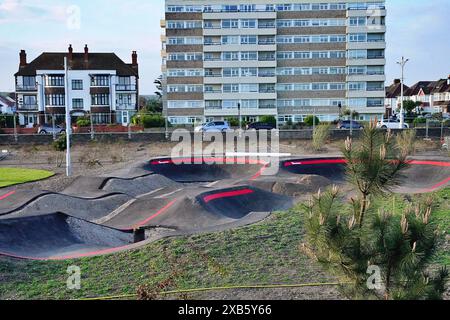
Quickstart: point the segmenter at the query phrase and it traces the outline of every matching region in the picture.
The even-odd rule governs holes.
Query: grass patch
[[[303,216],[294,210],[275,213],[266,220],[254,225],[224,232],[184,237],[165,239],[135,250],[106,256],[85,258],[69,261],[51,261],[47,262],[14,260],[0,257],[0,299],[68,299],[127,294],[135,294],[137,287],[144,284],[157,285],[172,275],[175,267],[177,273],[172,286],[165,289],[189,289],[203,287],[234,285],[280,284],[290,284],[334,281],[320,267],[300,252],[299,246],[303,239]],[[434,214],[441,229],[448,234],[450,226],[450,187],[434,194],[436,201],[436,209]],[[80,266],[82,274],[81,289],[71,291],[66,288],[67,268],[72,265]],[[435,260],[436,264],[450,264],[450,251],[447,244],[439,252]],[[386,206],[394,206],[400,210],[410,196],[397,195],[395,201],[386,202]]]
[[[0,188],[19,184],[41,180],[48,178],[54,175],[54,173],[49,171],[41,170],[30,169],[8,168],[0,168]]]

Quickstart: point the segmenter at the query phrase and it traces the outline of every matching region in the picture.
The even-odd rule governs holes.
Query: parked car
[[[227,121],[215,121],[213,122],[205,123],[201,125],[196,127],[194,130],[196,132],[225,132],[230,130],[231,129]]]
[[[65,128],[61,127],[62,126],[57,125],[54,127],[51,125],[44,124],[44,125],[39,126],[38,131],[38,133],[43,135],[46,134],[65,134],[66,131]]]
[[[356,121],[348,120],[343,120],[338,122],[337,127],[339,129],[362,129],[364,128],[363,125]]]
[[[379,120],[377,124],[377,128],[384,129],[399,129],[400,125],[400,120],[396,119],[384,119],[380,121]],[[404,129],[408,129],[409,127],[410,126],[406,123],[404,123],[403,127]]]
[[[271,130],[275,129],[275,126],[273,124],[260,122],[256,122],[254,123],[248,124],[246,127],[247,130]]]

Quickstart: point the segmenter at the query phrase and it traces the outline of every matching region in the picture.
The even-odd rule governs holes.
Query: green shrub
[[[224,120],[227,121],[231,127],[239,127],[239,119],[234,117],[229,117]]]
[[[308,125],[309,126],[313,126],[314,124],[314,117],[315,119],[315,125],[319,125],[320,123],[320,121],[318,117],[315,117],[311,115],[305,118],[304,123]]]
[[[59,151],[61,152],[66,150],[67,148],[66,140],[66,136],[67,135],[63,134],[59,136],[59,138],[52,143],[53,148],[57,151]]]
[[[139,116],[140,121],[140,125],[141,123],[144,127],[145,128],[160,128],[165,126],[165,118],[162,116],[158,114],[153,114],[155,115],[144,115],[140,117]]]
[[[415,118],[413,122],[414,126],[419,126],[417,125],[422,124],[426,123],[426,119],[424,118]]]
[[[273,125],[275,127],[277,123],[276,118],[273,116],[264,116],[260,117],[260,122],[265,123],[267,123]]]
[[[322,149],[330,135],[330,131],[331,125],[329,124],[323,124],[316,126],[313,135],[312,148],[313,146],[314,151],[319,151]]]
[[[86,117],[82,117],[77,120],[76,125],[79,127],[87,127],[91,125],[91,123],[90,119]]]

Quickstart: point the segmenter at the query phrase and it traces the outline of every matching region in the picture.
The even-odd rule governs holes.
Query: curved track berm
[[[280,161],[278,174],[265,177],[265,162],[243,158],[181,158],[177,159],[159,158],[131,168],[129,176],[117,177],[80,177],[61,193],[28,191],[14,188],[0,189],[0,255],[29,259],[65,259],[107,254],[140,246],[163,237],[225,230],[257,222],[267,217],[271,212],[291,208],[299,198],[332,184],[345,184],[345,160],[337,157],[318,158],[287,158]],[[401,186],[395,192],[416,193],[431,192],[450,184],[450,162],[444,159],[416,159],[410,161],[410,167],[405,171]],[[219,164],[209,164],[214,160],[218,160]]]

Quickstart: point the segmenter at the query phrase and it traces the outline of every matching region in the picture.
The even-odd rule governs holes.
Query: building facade
[[[19,71],[15,75],[17,107],[17,111],[21,125],[32,126],[38,124],[52,123],[54,119],[58,123],[64,121],[65,109],[65,95],[68,94],[69,109],[73,119],[84,116],[89,116],[94,124],[120,123],[126,125],[137,111],[139,92],[139,79],[137,53],[133,51],[131,64],[124,63],[115,53],[90,53],[86,44],[83,53],[74,53],[71,45],[66,53],[43,53],[34,60],[28,63],[26,53],[23,49],[20,53]],[[64,58],[67,58],[69,70],[67,82],[65,78]]]
[[[410,100],[419,103],[420,112],[433,114],[437,113],[448,114],[450,113],[450,76],[446,79],[442,79],[435,81],[420,81],[414,84],[410,87],[404,85],[404,101]],[[396,79],[392,85],[386,88],[386,98],[385,103],[387,114],[393,114],[399,109],[401,102],[401,93],[400,80]]]
[[[160,26],[166,31],[162,37],[162,64],[164,91],[164,110],[173,124],[183,124],[242,116],[243,120],[254,121],[265,115],[275,116],[281,124],[289,121],[300,122],[308,115],[315,114],[323,121],[331,121],[338,118],[341,108],[349,108],[358,112],[362,121],[385,114],[385,20],[386,13],[384,1],[336,0],[307,0],[303,2],[296,0],[275,1],[249,0],[245,2],[233,0],[166,0],[166,15]]]

